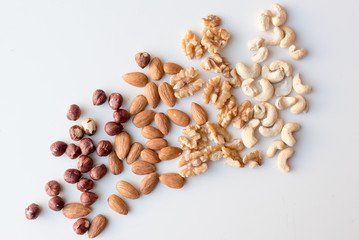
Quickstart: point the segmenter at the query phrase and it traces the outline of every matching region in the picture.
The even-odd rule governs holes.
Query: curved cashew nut
[[[256,101],[261,102],[265,102],[271,99],[274,93],[274,88],[272,84],[267,79],[263,78],[259,81],[259,82],[262,88],[262,92],[258,94],[255,98]]]
[[[255,106],[254,104],[253,111],[253,117],[256,119],[263,119],[265,115],[266,111],[265,107],[261,104],[256,104]]]
[[[271,71],[267,65],[264,65],[262,68],[262,77],[267,79],[272,83],[277,83],[283,80],[284,76],[284,73],[281,68],[277,69],[273,71]]]
[[[281,41],[284,37],[284,33],[282,29],[279,27],[274,27],[273,32],[273,36],[271,40],[267,40],[266,39],[265,44],[273,46],[279,45]]]
[[[260,13],[257,19],[257,23],[258,27],[261,32],[266,32],[270,29],[271,25],[271,21],[272,13],[270,10],[264,10],[264,11]]]
[[[243,93],[248,96],[253,97],[257,96],[259,92],[258,88],[254,85],[254,79],[252,78],[250,78],[243,81],[242,84],[241,88]]]
[[[299,73],[295,75],[293,79],[293,87],[296,93],[297,92],[299,94],[307,94],[311,92],[311,86],[302,84],[302,80],[300,75]]]
[[[256,54],[252,56],[252,61],[257,63],[261,63],[267,60],[269,56],[269,49],[266,47],[260,47]]]
[[[296,140],[293,135],[293,133],[301,129],[301,125],[297,123],[293,122],[292,122],[284,125],[281,132],[281,137],[282,141],[288,145],[289,146],[294,146],[296,142]]]
[[[277,151],[280,150],[284,149],[285,145],[286,146],[284,142],[281,140],[275,140],[277,141],[273,141],[269,146],[267,150],[267,153],[266,154],[268,158],[270,158],[274,157]]]
[[[260,123],[261,122],[257,119],[253,119],[249,121],[245,127],[244,127],[241,135],[243,143],[246,146],[244,147],[250,148],[257,144],[258,140],[255,136],[255,132],[256,126],[257,128]]]
[[[238,74],[239,74],[242,79],[254,78],[254,79],[258,77],[261,73],[261,65],[257,63],[254,63],[252,67],[249,67],[244,64],[240,62],[236,64],[236,70]]]
[[[283,110],[291,106],[297,102],[297,99],[294,97],[281,97],[277,98],[277,99],[275,103],[275,106],[278,108],[276,109]]]
[[[278,69],[280,69],[284,72],[287,77],[292,75],[293,71],[293,69],[292,65],[287,62],[283,60],[276,60],[270,63],[269,68],[271,71],[274,71]]]
[[[292,91],[292,76],[288,76],[290,77],[286,77],[282,84],[278,87],[275,88],[275,95],[278,96],[288,96]]]
[[[309,109],[309,106],[307,101],[303,96],[299,95],[295,96],[296,99],[297,100],[295,104],[290,108],[290,111],[294,114],[298,114],[302,112],[307,113]]]
[[[288,161],[294,154],[294,150],[291,148],[286,148],[282,150],[281,150],[278,156],[277,160],[278,166],[278,168],[284,172],[290,172],[290,166],[288,165]]]
[[[273,126],[268,128],[269,127],[260,126],[258,130],[259,130],[260,134],[265,137],[274,137],[280,134],[284,124],[284,121],[282,119],[278,119],[274,125]]]
[[[285,25],[282,29],[284,33],[284,37],[280,42],[280,47],[283,48],[288,48],[292,45],[293,45],[296,39],[296,37],[295,33],[290,27],[286,26]]]
[[[277,121],[278,117],[278,113],[275,106],[270,103],[265,102],[263,103],[262,103],[266,110],[266,116],[262,121],[262,125],[266,127],[270,127]]]
[[[306,57],[307,52],[304,48],[296,49],[298,48],[294,45],[291,45],[289,48],[288,53],[289,51],[289,55],[292,59],[297,60],[299,60],[303,58],[305,55]]]
[[[259,37],[255,37],[251,39],[248,42],[247,46],[249,51],[256,51],[261,47],[263,46],[264,40],[263,38]]]
[[[282,25],[285,24],[285,23],[287,19],[287,15],[285,10],[281,5],[277,4],[273,4],[272,8],[273,8],[272,12],[272,16],[271,20],[274,26],[278,26],[277,27]]]

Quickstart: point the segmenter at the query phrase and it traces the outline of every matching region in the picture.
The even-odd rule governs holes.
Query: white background
[[[98,123],[99,131],[94,138],[96,142],[102,139],[111,139],[102,130],[106,122],[112,120],[112,111],[106,104],[99,107],[92,106],[92,92],[99,87],[109,93],[122,92],[126,109],[135,95],[144,92],[123,82],[120,77],[126,72],[141,71],[134,61],[134,54],[144,50],[166,62],[175,62],[185,67],[199,67],[199,61],[188,61],[180,47],[181,37],[188,28],[199,34],[202,27],[201,18],[214,13],[223,18],[223,26],[233,35],[223,54],[234,64],[239,61],[250,63],[251,54],[246,47],[247,40],[255,36],[261,36],[256,27],[256,17],[260,11],[271,8],[272,1],[238,1],[218,0],[196,1],[191,0],[173,1],[92,1],[6,0],[0,2],[0,81],[1,85],[0,106],[1,185],[0,226],[2,239],[87,239],[75,235],[72,229],[73,220],[66,219],[63,215],[47,208],[48,197],[43,189],[47,180],[56,179],[63,184],[64,190],[61,194],[67,202],[79,201],[80,194],[75,186],[63,183],[63,174],[65,170],[76,166],[76,161],[65,157],[55,158],[50,154],[49,145],[56,140],[70,141],[67,129],[74,124],[66,119],[66,108],[74,102],[83,109],[82,118],[93,117]],[[188,180],[183,190],[173,190],[159,183],[154,192],[137,200],[126,200],[130,209],[128,216],[118,215],[108,207],[106,200],[109,195],[116,192],[115,183],[120,179],[129,181],[138,187],[142,176],[135,176],[126,163],[124,174],[116,176],[109,174],[97,184],[94,190],[101,198],[94,204],[89,219],[100,213],[108,217],[109,225],[98,239],[222,239],[334,239],[354,240],[359,238],[358,143],[358,43],[359,2],[354,0],[336,1],[280,1],[288,13],[288,23],[297,33],[297,45],[308,49],[309,55],[301,61],[290,60],[286,49],[271,48],[272,57],[268,61],[279,58],[289,60],[307,83],[312,85],[314,91],[306,97],[310,103],[310,113],[293,116],[288,111],[280,112],[285,121],[298,121],[303,129],[295,135],[299,141],[295,147],[296,154],[290,161],[292,172],[286,175],[278,169],[275,159],[264,159],[264,166],[254,169],[237,169],[224,165],[223,161],[212,163],[205,174]],[[43,212],[36,221],[27,221],[24,216],[24,207],[35,201],[42,206]],[[201,93],[192,98],[180,100],[176,107],[189,113],[189,105],[193,100],[202,104]],[[156,164],[160,173],[176,171],[176,160]],[[129,123],[124,126],[136,142],[146,143],[139,131]],[[181,128],[173,127],[168,139],[171,145],[176,145]],[[271,140],[262,140],[255,148],[264,152]],[[215,121],[215,112],[209,104],[206,109],[211,115],[210,120]],[[238,88],[234,93],[240,101],[246,99]],[[96,163],[106,163],[107,159],[94,156]],[[233,137],[240,137],[240,132],[230,127]],[[215,75],[202,72],[202,76],[205,80]],[[157,111],[166,111],[166,107],[162,102]],[[161,81],[169,81],[167,76]]]

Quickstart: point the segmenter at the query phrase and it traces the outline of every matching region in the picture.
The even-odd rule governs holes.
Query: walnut
[[[215,144],[217,145],[209,146],[208,146],[203,150],[204,154],[208,155],[209,156],[209,160],[213,161],[217,161],[223,157],[222,148],[223,145],[221,144]]]
[[[221,78],[220,76],[216,76],[208,81],[205,88],[202,96],[203,98],[204,103],[207,104],[210,102],[212,93],[216,90],[215,89],[219,88],[221,82]]]
[[[217,123],[221,125],[223,128],[227,128],[230,123],[238,114],[238,105],[237,105],[235,97],[232,94],[232,97],[228,99],[224,106],[219,112],[217,115]]]
[[[200,150],[206,147],[208,144],[207,130],[205,127],[189,125],[184,129],[181,132],[191,138],[190,140],[184,136],[180,136],[178,139],[179,143],[180,142],[182,150]]]
[[[181,98],[185,97],[190,96],[199,91],[202,87],[204,83],[204,79],[200,79],[194,80],[198,77],[199,71],[200,70],[196,70],[192,67],[185,70],[183,69],[177,74],[171,77],[169,81],[170,81],[171,86],[172,84],[174,90],[176,90],[175,95],[177,98]]]
[[[227,130],[219,125],[215,123],[211,123],[207,122],[206,125],[208,129],[209,134],[211,135],[208,137],[216,143],[225,144],[223,143],[228,142],[231,140],[231,136]]]
[[[191,177],[202,174],[203,173],[207,170],[208,166],[207,163],[202,163],[198,166],[189,166],[180,170],[179,173],[182,177]]]
[[[199,39],[191,30],[187,30],[187,31],[182,40],[182,47],[185,54],[189,59],[193,59],[194,57],[197,59],[201,58],[204,54],[204,52],[203,48]]]
[[[231,85],[233,88],[237,88],[241,86],[242,84],[242,82],[235,68],[233,68],[230,72],[229,80],[228,80]]]
[[[216,109],[221,109],[229,98],[232,96],[230,92],[231,88],[231,86],[228,81],[223,81],[221,85],[221,78],[222,77],[218,76],[214,78],[213,78],[208,81],[205,89],[204,90],[202,97],[203,97],[203,101],[207,104],[211,101]]]
[[[257,149],[256,151],[249,153],[248,154],[244,156],[243,161],[244,165],[245,164],[249,163],[249,167],[252,168],[253,168],[259,165],[260,167],[262,164],[262,158],[261,154]]]
[[[208,57],[202,60],[201,63],[200,62],[202,68],[207,71],[211,71],[217,73],[222,73],[224,77],[229,78],[230,78],[231,75],[230,74],[232,70],[229,63],[226,58],[222,56],[218,53],[210,53],[211,57]]]
[[[196,152],[191,152],[187,154],[182,157],[181,158],[178,163],[178,167],[182,167],[184,166],[186,167],[182,169],[178,172],[184,177],[190,177],[198,175],[206,171],[208,167],[206,163],[209,159],[209,156],[203,153],[205,152],[201,151],[194,151]]]
[[[233,126],[238,129],[241,129],[248,121],[252,119],[253,114],[253,110],[252,105],[250,101],[246,100],[239,106],[238,111],[238,116],[232,121],[234,121]]]
[[[224,81],[221,85],[221,86],[218,93],[217,92],[216,97],[213,97],[216,99],[214,103],[214,108],[219,109],[221,109],[229,98],[232,96],[230,92],[231,88],[231,86],[228,81]]]
[[[214,27],[205,27],[202,32],[203,36],[201,42],[201,43],[206,50],[211,53],[212,52],[216,52],[226,46],[230,37],[230,34],[225,29]]]
[[[239,167],[243,168],[245,166],[239,153],[237,150],[234,150],[227,147],[222,147],[223,157],[224,158],[226,159],[225,164],[230,166],[239,168]]]
[[[244,144],[243,143],[240,139],[232,139],[234,140],[230,143],[228,143],[225,145],[228,149],[229,148],[233,150],[237,150],[239,152],[243,151],[245,148]]]
[[[202,18],[203,23],[205,27],[217,27],[221,25],[221,19],[217,16],[213,15],[209,15],[209,16],[206,17],[208,18]]]

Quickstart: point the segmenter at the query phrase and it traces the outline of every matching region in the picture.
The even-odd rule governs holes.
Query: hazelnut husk
[[[58,196],[54,196],[56,197],[51,198],[48,203],[49,208],[55,211],[59,211],[63,208],[65,203],[64,200],[60,197]]]
[[[85,134],[89,136],[91,136],[95,134],[97,130],[97,126],[95,121],[91,118],[87,118],[82,121],[82,128]]]
[[[121,94],[119,93],[112,93],[109,97],[109,103],[110,109],[111,107],[114,111],[115,110],[119,109],[122,105],[123,101],[123,98]]]
[[[75,104],[74,104],[70,105],[70,106],[67,111],[67,118],[72,121],[74,121],[78,120],[81,115],[81,111],[79,106]]]
[[[135,55],[135,60],[139,66],[140,67],[143,69],[144,68],[149,64],[151,57],[149,53],[145,52],[140,52]]]
[[[93,99],[92,97],[93,105],[97,106],[100,105],[101,105],[106,102],[107,98],[106,94],[103,90],[99,89],[97,89],[93,94]]]
[[[73,184],[77,183],[80,179],[82,175],[80,171],[76,169],[67,169],[64,174],[64,180],[69,183]]]
[[[50,181],[45,184],[45,189],[46,193],[50,196],[55,196],[59,194],[61,190],[61,186],[57,181],[53,180]]]
[[[82,192],[86,192],[92,189],[93,189],[94,185],[94,183],[91,179],[85,178],[81,178],[77,184],[77,189]]]
[[[110,136],[114,136],[122,132],[123,128],[123,126],[122,125],[115,122],[110,122],[106,123],[106,124],[104,128],[105,132]]]
[[[127,110],[123,109],[119,109],[115,111],[114,110],[113,117],[115,122],[118,123],[123,123],[127,122],[130,118],[130,115]]]
[[[74,230],[76,234],[81,235],[85,234],[88,230],[90,226],[90,222],[86,219],[85,218],[81,218],[77,220],[73,225],[73,230]]]
[[[106,140],[103,140],[99,142],[96,148],[96,152],[98,156],[102,157],[103,156],[107,156],[111,153],[113,148],[111,142]]]
[[[93,165],[93,161],[92,158],[89,157],[85,155],[81,155],[83,156],[80,156],[78,162],[77,167],[80,172],[84,173],[88,172],[92,169]]]
[[[41,211],[41,210],[38,204],[33,203],[29,205],[25,210],[25,217],[30,220],[32,220],[36,219],[39,215]]]
[[[71,159],[76,159],[80,154],[81,156],[81,149],[76,145],[72,143],[68,145],[66,149],[66,155]]]
[[[96,150],[95,146],[93,142],[90,138],[84,138],[80,141],[79,146],[83,155],[88,155],[92,153]]]
[[[93,204],[98,199],[98,195],[92,192],[85,192],[81,194],[80,199],[81,203],[85,206],[89,206]]]
[[[58,157],[64,154],[66,150],[67,146],[67,144],[65,142],[61,141],[57,141],[52,144],[51,143],[50,149],[51,153],[56,157]]]
[[[99,165],[93,168],[90,172],[90,177],[94,180],[98,180],[105,176],[107,172],[107,168],[104,164],[100,164],[102,165]]]
[[[74,141],[78,141],[82,139],[84,135],[84,133],[81,127],[77,125],[75,125],[70,127],[69,132],[70,138]]]

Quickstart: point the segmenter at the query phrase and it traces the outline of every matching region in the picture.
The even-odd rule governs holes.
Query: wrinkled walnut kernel
[[[202,87],[204,83],[204,79],[200,79],[194,80],[198,77],[199,71],[200,70],[196,70],[192,67],[185,70],[182,69],[179,73],[171,77],[169,81],[174,90],[177,90],[174,95],[178,98],[181,98],[190,96],[199,91]]]
[[[179,143],[180,142],[182,150],[200,150],[207,146],[208,143],[207,130],[205,127],[189,125],[184,129],[183,128],[182,133],[190,137],[190,140],[184,136],[180,136],[178,139]]]
[[[262,164],[262,158],[261,154],[257,149],[256,151],[246,154],[243,159],[243,163],[245,164],[249,163],[249,167],[252,168],[253,168],[259,165],[260,167]]]
[[[207,122],[206,125],[208,129],[209,134],[211,135],[208,137],[216,143],[225,144],[223,143],[228,142],[231,140],[231,136],[227,130],[219,125],[215,123],[211,123]]]
[[[209,16],[206,17],[208,18],[202,18],[202,21],[205,27],[217,27],[221,25],[221,19],[217,16],[213,15],[209,15]]]
[[[187,30],[187,31],[182,40],[182,47],[185,54],[189,59],[193,59],[194,57],[197,59],[201,58],[204,54],[203,46],[202,46],[200,41],[198,37],[190,30]]]
[[[236,100],[234,96],[232,96],[226,103],[222,109],[221,108],[219,112],[217,115],[217,123],[221,125],[223,128],[227,128],[230,123],[238,114],[238,106],[236,102]]]
[[[202,32],[203,36],[201,42],[201,43],[205,49],[209,52],[216,52],[226,46],[230,37],[230,34],[225,29],[214,27],[205,27]]]
[[[233,126],[238,129],[241,129],[248,121],[252,119],[253,113],[252,103],[249,101],[247,100],[243,102],[242,103],[239,107],[238,112],[238,116],[232,121],[234,121]]]
[[[234,167],[239,167],[243,168],[244,166],[244,164],[240,155],[238,151],[236,150],[231,149],[227,147],[222,147],[223,157],[225,160],[226,158],[225,164]]]

